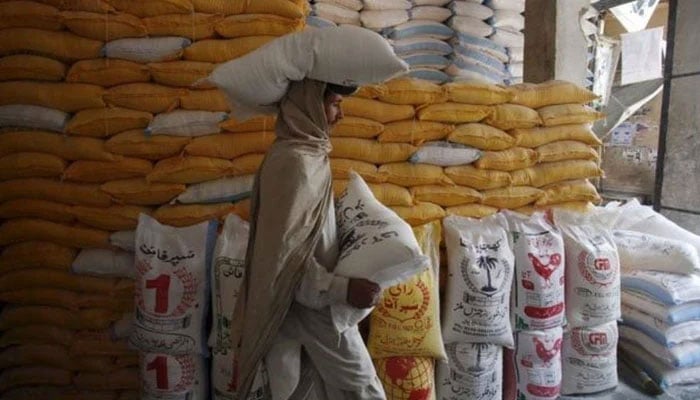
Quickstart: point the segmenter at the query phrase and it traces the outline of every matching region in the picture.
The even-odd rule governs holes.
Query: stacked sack
[[[621,355],[644,370],[666,391],[686,390],[690,393],[696,393],[699,387],[700,355],[698,351],[700,340],[700,259],[697,252],[700,247],[700,237],[682,229],[661,215],[635,201],[613,210],[622,213],[613,236],[619,250],[623,272],[622,283],[622,323],[619,328]]]
[[[311,15],[306,19],[309,26],[318,28],[341,25],[352,25],[361,26],[360,11],[363,7],[363,2],[360,0],[313,0],[311,7]]]
[[[493,10],[493,15],[488,21],[494,30],[489,39],[507,50],[508,57],[506,67],[511,83],[522,83],[523,77],[524,45],[524,35],[523,33],[525,20],[523,14],[525,10],[525,0],[487,0],[484,4]]]
[[[7,303],[0,316],[2,351],[0,390],[2,398],[81,398],[86,391],[93,398],[139,398],[139,357],[125,342],[131,331],[135,289],[134,232],[140,214],[153,215],[160,223],[186,227],[236,211],[245,216],[248,206],[230,203],[251,190],[253,174],[263,154],[234,161],[244,155],[264,152],[274,135],[246,133],[272,131],[273,121],[260,119],[243,124],[223,120],[228,107],[221,93],[209,87],[190,90],[189,85],[208,74],[216,64],[242,55],[281,35],[302,29],[308,5],[301,1],[227,2],[164,0],[141,2],[115,0],[51,2],[61,7],[26,0],[0,4],[0,128],[0,171],[0,236],[2,273],[2,301]],[[225,137],[232,140],[238,153],[226,159],[218,158],[198,142],[185,151],[195,136],[217,134],[224,130],[234,134]],[[142,361],[144,385],[163,376],[162,365],[175,365],[169,354],[154,352]],[[200,360],[189,356],[187,366],[203,372]]]

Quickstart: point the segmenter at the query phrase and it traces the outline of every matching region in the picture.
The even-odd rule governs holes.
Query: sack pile
[[[633,201],[619,207],[609,207],[620,214],[613,236],[619,251],[622,270],[622,324],[619,328],[621,354],[647,372],[661,387],[670,392],[677,390],[698,390],[700,383],[698,376],[700,368],[700,269],[697,246],[700,242],[700,237],[685,230],[650,208]]]

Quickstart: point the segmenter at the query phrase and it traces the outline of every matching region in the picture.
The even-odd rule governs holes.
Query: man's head
[[[343,118],[344,116],[341,106],[343,96],[352,95],[357,89],[356,87],[344,86],[332,84],[328,84],[324,96],[324,109],[329,126],[333,126]]]

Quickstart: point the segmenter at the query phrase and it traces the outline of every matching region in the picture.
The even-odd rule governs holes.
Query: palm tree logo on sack
[[[502,239],[492,243],[480,243],[476,244],[468,243],[462,238],[460,240],[460,246],[467,249],[467,254],[463,259],[460,266],[462,277],[469,290],[473,293],[477,293],[481,295],[480,301],[484,305],[498,303],[502,300],[497,295],[505,295],[504,290],[510,280],[512,273],[512,266],[508,259],[501,255]]]

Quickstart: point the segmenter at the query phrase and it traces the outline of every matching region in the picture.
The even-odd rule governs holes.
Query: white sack
[[[564,294],[564,243],[560,231],[549,223],[544,213],[538,212],[529,217],[509,211],[504,211],[508,219],[515,257],[514,291],[511,300],[511,304],[515,330],[524,330],[545,329],[562,326],[565,320]]]
[[[617,320],[620,316],[620,263],[617,249],[612,234],[612,228],[615,219],[614,212],[599,208],[586,214],[562,210],[555,210],[554,217],[555,223],[563,234],[565,247],[566,277],[565,291],[566,295],[566,316],[569,327],[590,327]]]
[[[423,20],[439,22],[444,22],[452,16],[452,12],[448,9],[442,7],[430,6],[419,6],[411,9],[409,13],[411,20]]]
[[[38,106],[30,105],[5,105],[0,107],[0,128],[29,128],[59,132],[63,132],[66,124],[70,118],[70,115],[60,110]]]
[[[234,372],[234,357],[233,352],[229,350],[217,351],[213,351],[211,369],[211,378],[212,396],[213,400],[239,400],[237,393],[230,390],[232,380],[237,379],[237,371]],[[267,400],[271,399],[269,387],[268,370],[262,362],[255,377],[249,396],[245,400]]]
[[[128,340],[129,336],[133,333],[134,328],[134,316],[133,312],[123,314],[122,318],[112,323],[109,330],[110,331],[110,335],[113,340],[120,340],[124,339]]]
[[[451,45],[441,40],[436,39],[419,37],[419,38],[404,39],[393,41],[392,46],[398,56],[408,56],[416,54],[422,54],[447,55],[453,52]]]
[[[446,346],[449,362],[436,364],[437,376],[436,383],[438,400],[461,400],[465,399],[502,400],[503,376],[503,349],[499,346],[480,343],[455,343]]]
[[[508,47],[507,50],[508,54],[510,58],[510,62],[517,63],[523,63],[524,61],[524,47]]]
[[[460,16],[465,16],[475,18],[481,20],[486,20],[494,15],[494,11],[490,8],[474,2],[466,1],[455,1],[450,4],[449,8],[453,11],[455,15]]]
[[[117,277],[134,278],[136,277],[134,253],[120,250],[116,251],[107,249],[82,249],[72,263],[72,272],[76,274],[97,276],[104,277]]]
[[[619,330],[620,340],[633,343],[645,349],[652,354],[658,359],[664,362],[667,366],[677,368],[683,368],[696,367],[700,366],[700,341],[694,341],[684,342],[669,348],[660,344],[652,338],[641,331],[626,325],[620,325]]]
[[[504,63],[509,61],[509,56],[505,47],[492,41],[492,40],[462,33],[460,33],[451,41],[454,46],[460,46],[468,50],[471,50],[485,54],[498,60]]]
[[[363,8],[363,4],[362,0],[316,0],[317,4],[325,3],[332,4],[346,8],[354,11],[358,11]]]
[[[524,29],[525,20],[523,15],[517,11],[511,10],[496,10],[493,14],[492,18],[489,22],[496,28],[501,28],[506,29],[512,31],[520,31]]]
[[[651,270],[682,274],[688,274],[700,272],[700,258],[696,249],[691,245],[685,242],[633,231],[615,230],[613,236],[619,252],[621,266],[623,271],[640,270]]]
[[[415,20],[390,28],[383,32],[386,37],[395,40],[415,38],[430,38],[440,40],[445,40],[449,39],[454,35],[454,31],[446,25],[444,24],[433,21],[423,21]]]
[[[383,205],[376,199],[367,185],[358,174],[351,172],[350,180],[345,190],[336,203],[336,216],[340,249],[337,267],[334,272],[339,275],[351,278],[364,278],[376,283],[383,289],[393,286],[400,283],[429,266],[429,258],[423,254],[410,226],[391,210]],[[339,333],[356,324],[369,315],[372,309],[359,309],[343,304],[332,304],[331,311],[334,325]]]
[[[119,231],[111,234],[110,237],[110,244],[120,249],[130,252],[135,252],[135,245],[136,231]]]
[[[249,233],[249,227],[248,223],[235,214],[230,214],[225,220],[223,228],[218,237],[215,247],[211,272],[212,302],[212,324],[210,336],[208,342],[209,346],[215,349],[229,349],[234,347],[230,339],[231,327],[233,323],[232,317],[245,273],[245,258],[247,250]]]
[[[667,389],[672,386],[679,385],[692,385],[700,383],[700,367],[683,368],[681,369],[671,368],[663,364],[660,360],[643,348],[626,341],[620,341],[619,346],[632,361],[650,375],[650,377],[660,384],[662,389]],[[693,393],[694,396],[697,392]]]
[[[360,17],[360,13],[357,11],[333,4],[319,3],[314,4],[312,9],[314,15],[337,24],[345,24],[359,26],[361,25]]]
[[[448,256],[448,276],[444,301],[442,330],[445,343],[467,342],[472,343],[489,343],[513,348],[513,336],[510,321],[509,301],[513,277],[514,257],[509,241],[507,230],[507,221],[501,213],[481,219],[475,219],[450,216],[444,219],[445,233],[445,240]]]
[[[208,400],[208,381],[206,365],[204,358],[198,355],[185,355],[175,356],[162,353],[140,353],[140,357],[141,399],[147,400],[168,399]]]
[[[542,331],[523,331],[516,333],[516,344],[515,357],[517,400],[555,400],[559,398],[562,376],[561,353],[563,338],[562,328],[558,327]]]
[[[232,106],[234,117],[239,120],[244,120],[256,114],[276,111],[275,104],[286,94],[289,83],[307,78],[339,84],[358,85],[382,82],[407,71],[409,67],[396,56],[387,41],[376,33],[358,27],[345,26],[341,27],[307,30],[279,38],[243,57],[219,65],[205,80],[223,90]]]
[[[220,133],[219,124],[227,118],[227,113],[223,112],[176,110],[171,112],[157,114],[145,130],[146,135],[165,135],[195,137],[213,134]]]
[[[524,34],[520,32],[499,28],[496,28],[493,34],[489,36],[489,39],[498,44],[505,47],[524,47]]]
[[[639,330],[647,335],[661,345],[667,347],[673,347],[684,342],[700,340],[700,321],[692,321],[671,325],[642,311],[623,304],[622,308],[624,324]]]
[[[363,27],[371,29],[378,30],[395,26],[405,23],[409,20],[409,13],[405,10],[364,10],[360,13],[360,17]]]
[[[363,0],[364,6],[364,10],[409,10],[412,6],[411,1],[407,0]]]
[[[485,0],[484,4],[489,7],[495,10],[505,9],[506,10],[513,10],[521,13],[525,11],[526,0]]]
[[[665,322],[671,325],[696,320],[700,320],[700,302],[692,302],[676,305],[668,305],[643,292],[626,289],[622,289],[622,304],[641,310],[648,314]]]
[[[469,164],[479,159],[484,154],[480,150],[463,145],[444,141],[437,141],[433,142],[427,142],[420,147],[417,152],[412,155],[409,161],[415,163],[431,164],[446,167],[464,165]]]
[[[217,224],[213,221],[182,228],[163,225],[150,216],[140,214],[136,237],[136,262],[137,278],[135,295],[136,301],[136,328],[130,339],[131,344],[142,351],[163,352],[176,355],[181,354],[207,354],[204,319],[207,314],[208,304],[208,270],[215,241]]]
[[[522,63],[512,62],[508,64],[507,69],[508,73],[512,76],[519,77],[524,75],[524,63]]]
[[[617,322],[613,321],[599,326],[587,328],[575,328],[566,330],[563,335],[562,360],[562,379],[561,394],[566,395],[595,393],[616,387],[618,383],[617,368],[617,351],[618,333]]]
[[[336,23],[330,20],[317,16],[309,15],[306,19],[306,28],[322,28],[337,27]],[[358,17],[359,19],[359,12]]]
[[[493,28],[482,20],[476,18],[464,16],[455,16],[449,21],[448,25],[455,30],[460,33],[466,34],[478,37],[487,37],[494,32]]]
[[[130,38],[114,40],[106,43],[102,50],[103,57],[122,59],[143,63],[166,61],[178,58],[185,48],[191,44],[191,40],[183,37],[161,37],[157,38]]]
[[[453,0],[414,0],[413,2],[415,6],[443,6]]]
[[[236,202],[248,197],[250,197],[255,179],[255,175],[245,175],[208,181],[197,184],[188,185],[186,191],[176,197],[176,202],[185,204],[200,203],[211,203]]]
[[[696,302],[700,301],[700,276],[696,275],[684,275],[651,271],[631,271],[624,274],[622,278],[622,287],[643,292],[649,295],[653,298],[667,305],[676,305],[691,302]]]

